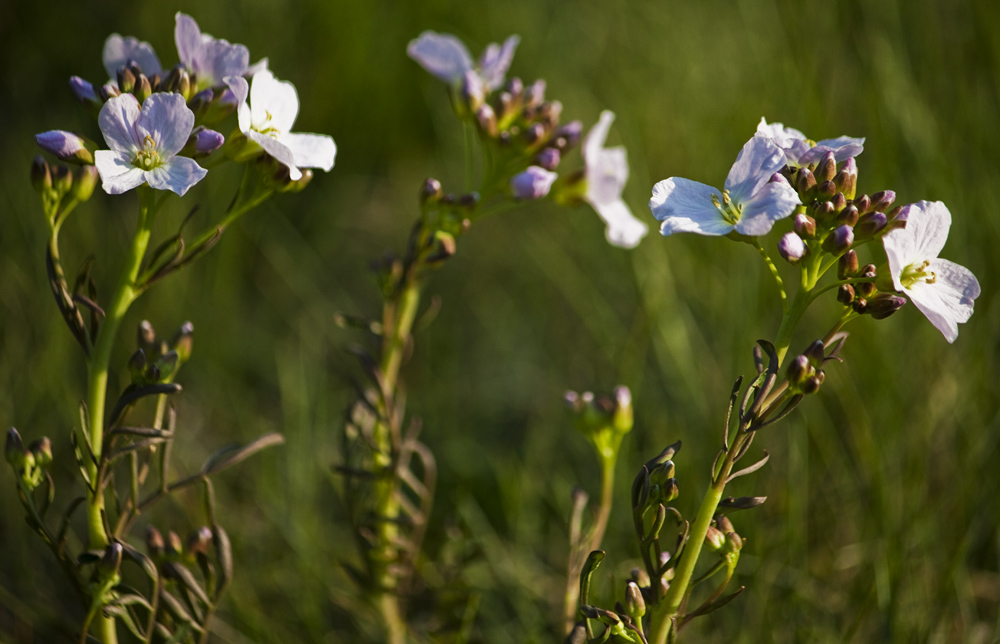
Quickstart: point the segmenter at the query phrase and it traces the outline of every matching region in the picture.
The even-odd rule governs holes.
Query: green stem
[[[783,313],[787,315],[788,309],[788,300],[785,288],[780,273],[772,260],[757,238],[753,238],[753,244],[761,256],[768,267],[777,284],[781,300]]]
[[[106,315],[100,328],[88,368],[88,393],[87,397],[89,432],[89,441],[94,451],[94,459],[87,462],[87,469],[93,488],[88,490],[87,513],[89,536],[89,547],[94,550],[102,550],[110,543],[104,527],[104,494],[98,476],[98,465],[101,461],[104,430],[109,363],[118,329],[129,307],[139,294],[136,282],[149,241],[157,204],[155,194],[147,187],[139,187],[140,209],[136,232],[127,256],[111,303],[105,310]],[[98,613],[96,619],[103,644],[115,644],[117,640],[115,620]]]

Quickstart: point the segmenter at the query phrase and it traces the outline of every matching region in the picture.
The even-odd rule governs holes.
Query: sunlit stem
[[[89,441],[94,453],[94,460],[87,460],[87,470],[92,486],[88,491],[87,514],[89,537],[89,547],[94,550],[103,550],[110,542],[104,526],[104,496],[98,476],[98,472],[104,435],[105,407],[107,392],[109,362],[119,327],[128,309],[141,292],[136,282],[149,241],[151,228],[158,205],[155,193],[150,188],[143,186],[138,189],[140,208],[136,231],[110,304],[105,310],[106,314],[98,334],[88,367],[88,388],[87,403],[88,407]],[[113,644],[117,642],[115,620],[98,612],[95,618],[103,644]]]
[[[778,288],[781,299],[783,313],[788,314],[788,300],[783,281],[777,268],[773,261],[756,237],[753,240],[753,244],[760,254],[775,280]]]

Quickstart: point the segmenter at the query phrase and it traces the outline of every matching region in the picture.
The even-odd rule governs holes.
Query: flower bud
[[[152,85],[150,80],[145,74],[139,74],[136,78],[133,94],[141,105],[152,93]]]
[[[69,80],[70,88],[74,95],[81,104],[94,107],[99,106],[101,102],[91,83],[78,76],[71,76]]]
[[[636,621],[646,614],[646,608],[643,596],[640,587],[633,581],[628,581],[626,586],[625,597],[625,612]]]
[[[911,206],[907,205],[908,206],[893,208],[887,215],[888,221],[885,230],[886,233],[893,230],[907,227],[906,225]]]
[[[555,101],[545,102],[540,105],[536,114],[536,118],[548,128],[553,128],[558,124],[562,109],[562,105],[560,101],[556,100]]]
[[[119,68],[117,74],[117,84],[118,88],[121,93],[131,93],[135,86],[136,77],[132,71],[127,67],[124,66]]]
[[[15,427],[10,427],[7,433],[5,448],[5,460],[14,467],[18,468],[23,465],[25,452],[21,437]]]
[[[840,224],[844,224],[849,226],[854,227],[858,221],[860,216],[858,210],[855,205],[851,204],[844,207],[837,217],[836,221]]]
[[[879,293],[869,301],[867,311],[874,319],[878,320],[885,319],[897,311],[908,302],[905,298],[889,293]]]
[[[787,179],[784,175],[778,172],[772,174],[768,182],[769,183],[782,183],[786,185],[790,185]]]
[[[424,181],[421,187],[419,198],[422,205],[424,205],[437,202],[442,197],[442,187],[439,181],[433,178],[429,178]]]
[[[794,187],[803,196],[818,184],[814,175],[808,168],[802,167],[797,172],[795,176]]]
[[[583,127],[582,122],[577,119],[558,128],[555,133],[554,137],[560,149],[564,151],[567,149],[572,148],[579,144],[582,137]]]
[[[526,113],[526,118],[531,118],[535,109],[539,107],[544,102],[545,98],[546,82],[542,79],[537,79],[530,87],[526,88],[524,101]]]
[[[181,94],[184,98],[186,102],[190,96],[191,85],[189,73],[183,66],[179,64],[170,70],[170,71],[160,84],[160,91],[172,92]]]
[[[823,249],[832,255],[837,256],[841,255],[848,250],[853,243],[854,239],[854,231],[849,225],[842,225],[831,232],[823,242]]]
[[[855,195],[858,170],[855,159],[852,157],[846,160],[842,168],[834,178],[834,182],[839,190],[843,193],[848,200],[853,199]]]
[[[866,195],[862,195],[853,200],[853,204],[857,207],[859,214],[866,214],[871,208],[871,199]]]
[[[881,191],[871,195],[871,210],[875,211],[884,212],[894,203],[896,195],[894,191],[890,190]]]
[[[65,162],[90,165],[94,163],[93,153],[98,147],[96,143],[74,133],[60,130],[53,130],[36,135],[36,142],[43,150],[52,154]]]
[[[836,161],[834,151],[827,151],[818,164],[815,173],[817,181],[821,183],[825,181],[832,181],[836,173]]]
[[[504,86],[504,91],[510,94],[513,98],[518,99],[522,98],[522,95],[524,91],[524,86],[522,80],[518,77],[511,77]]]
[[[839,213],[844,210],[847,205],[847,199],[842,192],[838,192],[833,195],[831,202],[833,204],[835,212]]]
[[[807,254],[808,249],[800,236],[794,232],[787,232],[779,241],[777,245],[779,253],[783,259],[793,264],[795,263]]]
[[[830,200],[837,192],[836,186],[832,180],[825,180],[817,184],[816,193],[816,198]]]
[[[561,157],[559,150],[554,147],[546,147],[535,156],[535,163],[539,166],[550,171],[554,171],[559,164]]]
[[[193,336],[194,328],[192,323],[189,321],[183,324],[178,330],[171,342],[171,349],[177,354],[179,363],[182,364],[189,360],[192,352],[193,344]]]
[[[631,580],[640,587],[648,587],[650,584],[650,579],[647,572],[643,569],[638,567],[632,569],[630,575]]]
[[[38,192],[41,193],[52,188],[52,179],[50,167],[44,157],[39,155],[34,158],[32,164],[30,172],[30,179],[32,187]]]
[[[857,314],[861,315],[866,313],[868,304],[866,299],[861,297],[857,297],[852,303],[852,308]]]
[[[809,395],[818,392],[823,381],[819,374],[824,373],[821,371],[806,378],[800,386],[802,393]]]
[[[199,529],[191,533],[187,540],[187,552],[189,556],[194,556],[200,553],[207,554],[209,546],[212,541],[212,530],[206,526],[203,526]]]
[[[475,113],[477,121],[482,132],[491,138],[495,138],[498,133],[497,119],[493,108],[487,103],[483,103]]]
[[[870,282],[865,282],[857,284],[857,291],[859,296],[867,299],[873,296],[878,291],[875,281],[877,278],[877,273],[876,268],[872,263],[862,269],[860,277],[873,280]]]
[[[44,467],[48,465],[52,462],[53,458],[51,444],[49,437],[43,437],[32,442],[29,446],[29,450],[34,457],[35,461],[38,466]]]
[[[705,536],[705,542],[709,549],[715,552],[722,550],[726,543],[726,536],[720,530],[713,526],[709,526]]]
[[[188,108],[192,110],[196,116],[196,118],[202,115],[210,106],[214,98],[214,93],[212,89],[207,88],[193,95],[187,103]]]
[[[816,224],[815,219],[807,215],[799,213],[795,216],[793,226],[796,233],[801,237],[809,239],[815,236],[816,228]]]
[[[843,280],[848,279],[857,275],[859,268],[859,261],[855,250],[850,250],[841,256],[838,262],[838,279]]]
[[[61,195],[68,193],[72,187],[73,181],[73,175],[69,168],[65,166],[60,165],[52,168],[52,181],[54,189]]]
[[[224,137],[221,133],[198,125],[192,132],[186,144],[178,154],[182,156],[188,156],[194,158],[200,158],[208,156],[220,148],[226,142]]]
[[[817,369],[821,367],[825,359],[825,343],[821,340],[815,340],[806,350],[803,354],[806,356],[812,366]]]
[[[147,529],[145,541],[148,554],[155,558],[163,554],[164,549],[164,541],[161,534],[153,525],[149,525]]]
[[[121,95],[121,93],[116,86],[109,84],[104,84],[98,92],[99,97],[102,103],[106,103],[111,98],[117,97]]]
[[[845,305],[850,305],[853,301],[855,297],[855,291],[852,285],[848,284],[844,284],[838,287],[837,298],[839,302]]]
[[[113,542],[106,547],[104,554],[99,564],[100,569],[110,576],[118,573],[121,563],[123,552],[123,548],[121,544],[117,542]]]
[[[872,211],[861,217],[854,228],[856,235],[859,240],[866,240],[876,235],[886,228],[888,221],[886,215],[878,211]]]
[[[612,415],[612,423],[616,430],[622,433],[627,433],[631,431],[634,421],[631,392],[627,386],[617,386],[614,391],[614,405]]]
[[[167,537],[165,549],[166,554],[171,555],[179,555],[183,553],[183,544],[181,539],[178,534],[173,531],[169,531]]]
[[[514,176],[510,182],[511,191],[514,199],[527,200],[545,198],[558,175],[538,166],[529,166],[526,170]]]
[[[87,201],[92,195],[99,179],[99,173],[95,165],[83,165],[74,174],[73,188],[71,193],[74,198],[82,202]]]
[[[813,372],[813,368],[807,355],[798,355],[792,360],[787,369],[786,374],[787,380],[793,385],[798,385]]]
[[[479,75],[474,70],[467,70],[463,77],[460,92],[460,97],[462,102],[462,106],[470,112],[475,113],[483,102],[485,94],[485,89]]]

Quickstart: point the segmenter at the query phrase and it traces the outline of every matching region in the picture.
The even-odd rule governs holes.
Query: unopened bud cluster
[[[189,322],[184,323],[175,333],[170,341],[158,339],[152,324],[145,320],[140,323],[137,334],[138,348],[129,359],[128,366],[133,384],[139,386],[172,381],[177,369],[190,358],[193,344],[193,325]]]
[[[591,392],[578,393],[573,391],[567,391],[564,396],[564,401],[568,410],[572,414],[575,426],[595,447],[602,457],[612,457],[616,454],[622,439],[633,428],[633,410],[631,393],[626,386],[618,386],[611,395],[596,395]]]
[[[19,433],[15,428],[11,427],[7,433],[5,447],[5,459],[11,466],[23,487],[29,492],[38,487],[44,479],[46,470],[52,462],[53,457],[50,438],[46,437],[37,439],[25,447]]]

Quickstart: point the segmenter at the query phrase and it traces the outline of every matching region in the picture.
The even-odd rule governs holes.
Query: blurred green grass
[[[625,199],[644,218],[651,184],[672,175],[718,184],[762,115],[818,137],[867,136],[860,177],[862,190],[896,189],[901,201],[944,200],[955,217],[945,255],[973,270],[984,288],[974,315],[952,347],[911,307],[884,323],[854,322],[844,365],[832,368],[823,391],[756,443],[773,453],[768,467],[734,487],[734,494],[767,494],[768,504],[733,521],[748,540],[738,577],[746,595],[685,634],[689,641],[770,642],[995,642],[1000,640],[1000,496],[997,367],[1000,308],[996,300],[1000,117],[1000,6],[993,2],[858,0],[825,4],[764,0],[681,2],[605,0],[509,2],[308,2],[231,0],[209,3],[6,3],[0,7],[0,97],[7,131],[0,141],[0,417],[30,439],[47,433],[64,460],[85,371],[47,291],[43,261],[44,225],[26,177],[37,132],[59,128],[98,133],[66,89],[71,73],[99,81],[102,41],[113,30],[150,40],[166,65],[173,62],[173,12],[191,12],[207,32],[244,44],[298,88],[302,106],[296,129],[332,134],[339,145],[337,166],[302,193],[273,199],[238,225],[209,256],[136,304],[129,324],[148,318],[164,333],[190,318],[196,327],[194,360],[183,370],[177,466],[194,468],[219,445],[274,430],[285,431],[288,443],[217,479],[222,523],[230,528],[238,561],[237,584],[220,613],[219,642],[366,642],[378,632],[351,614],[357,599],[338,562],[355,558],[330,479],[352,363],[340,348],[357,337],[332,324],[334,311],[373,314],[378,304],[367,260],[401,244],[414,217],[417,186],[429,174],[458,189],[462,182],[461,136],[441,87],[404,55],[406,43],[424,29],[456,33],[475,51],[514,32],[523,38],[511,72],[528,80],[542,76],[567,117],[592,123],[605,107],[619,114],[611,138],[628,146],[632,175]],[[566,211],[544,203],[483,222],[460,241],[459,254],[429,284],[444,304],[405,371],[411,412],[424,418],[424,439],[437,453],[441,476],[434,519],[474,534],[478,556],[464,579],[481,600],[473,642],[552,641],[561,585],[570,488],[579,483],[594,492],[596,465],[560,409],[562,390],[633,386],[638,418],[619,472],[620,500],[606,541],[611,573],[602,586],[619,588],[636,555],[624,504],[634,468],[669,442],[684,440],[678,463],[682,510],[692,514],[704,486],[731,381],[751,369],[749,351],[756,338],[773,336],[777,323],[775,289],[752,250],[719,240],[651,235],[632,253],[607,247],[598,218],[586,208]],[[47,553],[23,525],[10,471],[0,467],[0,641],[56,642],[78,616]],[[113,273],[134,216],[134,198],[97,195],[68,222],[62,237],[68,267],[95,252],[99,280]],[[804,320],[800,344],[825,331],[834,308],[831,301]],[[153,515],[158,525],[184,532],[190,527],[176,506]],[[206,213],[225,206],[228,191],[194,190]],[[69,467],[58,473],[60,509],[79,491],[68,487]],[[429,552],[446,547],[448,530],[431,532]],[[167,231],[185,214],[177,204],[160,222]]]

